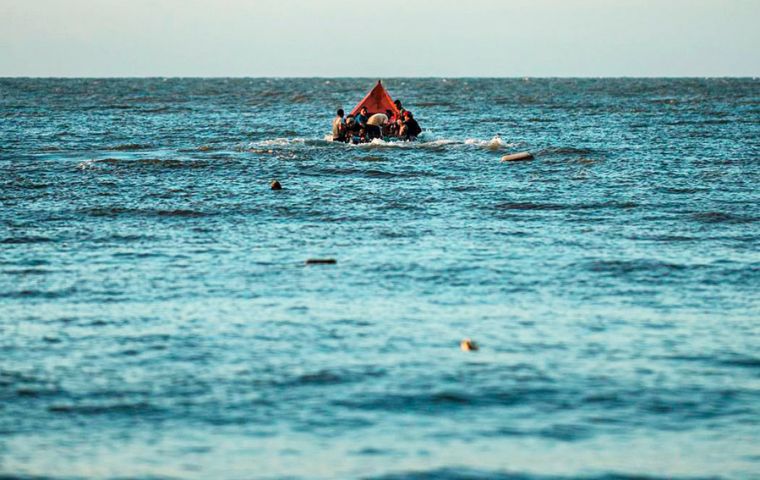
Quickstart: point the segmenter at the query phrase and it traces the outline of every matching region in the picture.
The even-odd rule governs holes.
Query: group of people
[[[414,118],[412,112],[404,109],[400,101],[396,99],[395,104],[398,111],[398,116],[390,108],[384,113],[369,114],[367,107],[362,106],[358,114],[344,116],[344,109],[338,109],[337,114],[332,124],[332,141],[358,144],[371,142],[374,138],[382,138],[392,137],[410,141],[414,140],[422,131],[419,125]]]

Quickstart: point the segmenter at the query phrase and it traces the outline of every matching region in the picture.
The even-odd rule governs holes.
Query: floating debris
[[[462,351],[475,351],[479,350],[479,346],[476,342],[469,338],[464,338],[460,343],[460,347]]]
[[[308,265],[332,264],[336,264],[338,262],[334,259],[330,258],[325,258],[327,259],[307,259],[305,263]]]
[[[501,161],[512,161],[531,160],[535,157],[529,152],[520,152],[518,153],[506,155],[501,158]]]

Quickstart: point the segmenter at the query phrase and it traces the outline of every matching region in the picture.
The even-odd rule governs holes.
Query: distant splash
[[[489,140],[483,140],[479,139],[469,138],[463,142],[467,145],[470,145],[495,151],[519,146],[519,143],[509,143],[504,141],[498,134]]]

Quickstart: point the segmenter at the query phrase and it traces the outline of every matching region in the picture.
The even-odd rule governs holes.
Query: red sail
[[[351,112],[352,116],[358,113],[362,106],[366,106],[370,115],[377,113],[386,113],[386,110],[391,110],[394,116],[398,117],[399,112],[390,96],[379,81],[378,81],[374,88],[361,100]]]

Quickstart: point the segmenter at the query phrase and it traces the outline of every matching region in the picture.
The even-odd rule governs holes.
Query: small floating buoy
[[[279,181],[275,180],[272,180],[270,183],[270,188],[273,190],[282,190],[282,186]]]
[[[530,152],[522,152],[518,153],[506,155],[501,158],[501,161],[513,161],[530,160],[534,158]]]
[[[325,258],[327,259],[307,259],[305,263],[308,265],[331,264],[335,264],[338,262],[334,259],[330,258]]]
[[[462,351],[475,351],[479,350],[479,347],[476,342],[469,338],[464,338],[460,343],[460,347]]]

